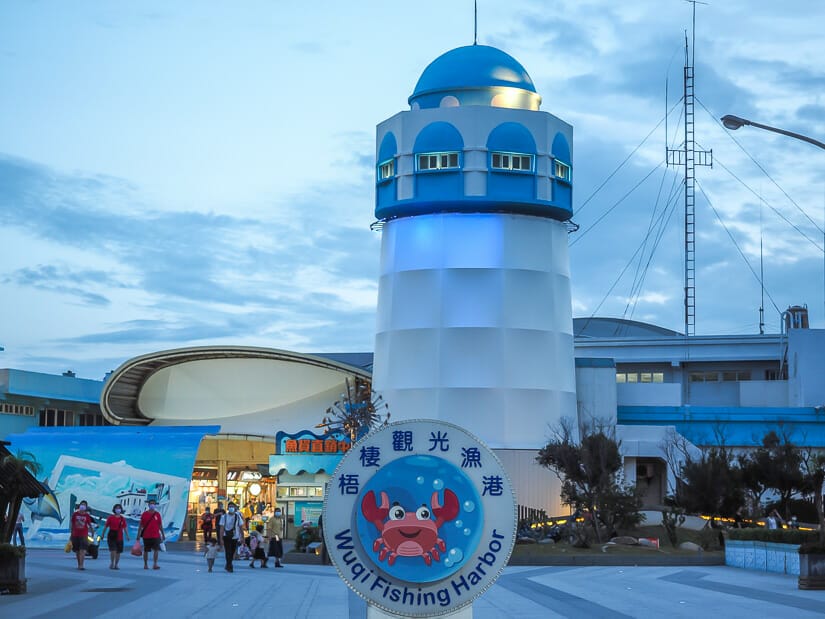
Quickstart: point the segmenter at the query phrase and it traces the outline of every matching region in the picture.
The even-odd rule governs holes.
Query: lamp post
[[[759,123],[733,115],[726,115],[721,118],[724,127],[730,130],[736,130],[744,126],[751,126],[790,137],[806,142],[825,150],[825,143],[810,137],[804,135],[768,125]],[[823,305],[825,310],[825,224],[823,227]]]

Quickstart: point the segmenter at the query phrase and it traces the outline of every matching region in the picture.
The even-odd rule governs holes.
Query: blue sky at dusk
[[[380,235],[368,228],[373,220],[375,125],[402,110],[426,64],[450,49],[473,42],[473,0],[422,0],[413,4],[368,2],[134,2],[9,0],[0,4],[0,342],[0,366],[53,373],[73,369],[81,377],[99,378],[133,356],[188,345],[249,345],[311,352],[372,350]],[[574,125],[574,220],[581,228],[569,236],[574,314],[632,318],[683,330],[683,208],[680,170],[663,166],[666,142],[679,147],[685,28],[690,33],[691,5],[681,0],[479,2],[478,42],[501,48],[523,63],[549,112]],[[696,138],[701,147],[714,150],[714,167],[697,170],[697,334],[758,333],[760,237],[764,255],[766,331],[779,331],[779,312],[793,304],[808,304],[813,327],[825,327],[823,220],[825,216],[825,150],[752,128],[727,133],[717,119],[728,112],[825,140],[825,4],[811,0],[776,3],[733,0],[698,6],[696,37]]]

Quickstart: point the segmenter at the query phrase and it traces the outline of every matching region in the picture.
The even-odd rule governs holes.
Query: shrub
[[[815,531],[806,531],[791,529],[776,529],[754,528],[734,529],[728,530],[728,536],[730,540],[753,541],[758,541],[798,545],[818,541],[818,533]]]
[[[808,542],[801,544],[799,550],[799,554],[825,554],[825,545],[817,541],[815,542]]]

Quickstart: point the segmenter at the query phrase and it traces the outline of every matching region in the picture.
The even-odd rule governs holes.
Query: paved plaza
[[[86,571],[77,571],[74,555],[55,550],[30,550],[27,558],[28,594],[0,596],[0,617],[26,619],[180,617],[291,617],[327,619],[365,617],[365,604],[342,583],[333,567],[289,564],[283,569],[249,569],[247,562],[238,562],[234,574],[225,573],[219,561],[214,572],[208,574],[201,554],[189,549],[174,549],[161,555],[161,569],[144,571],[141,559],[124,554],[119,571],[108,570],[108,556],[104,550],[98,560],[88,560]],[[709,616],[744,618],[769,617],[773,619],[825,617],[825,591],[798,591],[796,577],[747,571],[719,566],[700,567],[569,566],[563,567],[510,567],[486,594],[474,603],[475,619],[583,617],[592,618],[653,617],[691,618]]]

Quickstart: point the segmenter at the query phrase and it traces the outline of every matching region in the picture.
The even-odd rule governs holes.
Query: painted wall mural
[[[220,426],[186,426],[182,427],[156,427],[32,428],[25,433],[8,436],[12,452],[23,451],[32,452],[43,469],[38,478],[48,486],[51,492],[36,499],[26,499],[20,509],[25,518],[24,533],[27,544],[33,547],[63,547],[69,538],[69,517],[81,500],[87,500],[92,515],[98,523],[96,529],[99,535],[114,504],[119,503],[123,506],[131,538],[135,538],[139,519],[149,499],[156,499],[168,541],[176,541],[184,528],[189,487],[197,451],[204,435],[217,433]]]

